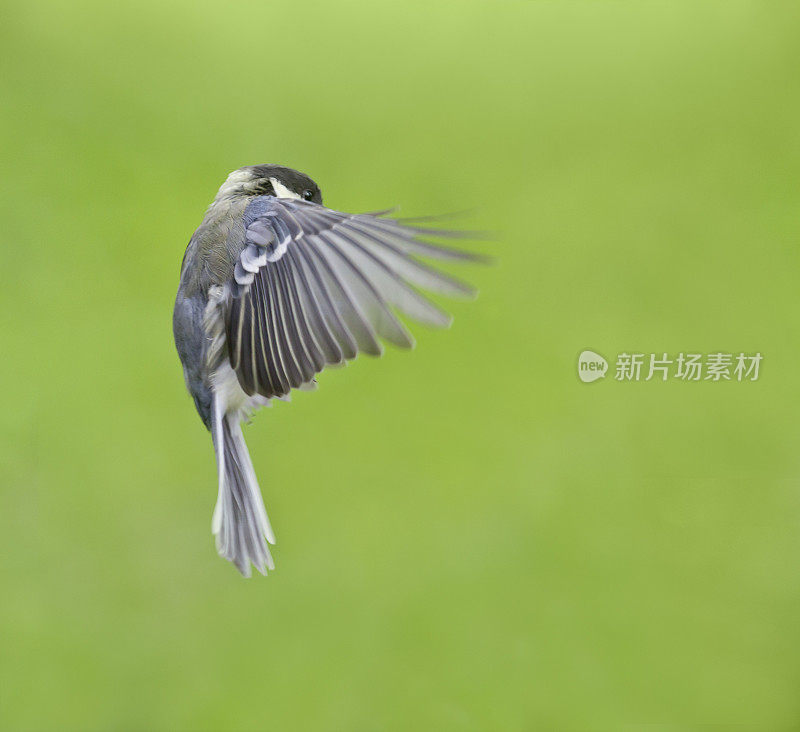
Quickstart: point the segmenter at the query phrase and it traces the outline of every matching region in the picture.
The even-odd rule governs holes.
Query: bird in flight
[[[318,184],[299,171],[276,165],[259,165],[240,168],[227,177],[190,240],[184,256],[173,317],[174,338],[188,389],[204,424],[211,433],[218,470],[218,495],[211,524],[218,552],[249,577],[252,564],[263,574],[275,567],[268,546],[275,541],[240,424],[273,399],[288,400],[291,390],[315,388],[315,376],[328,365],[342,364],[362,353],[382,355],[381,339],[403,348],[413,348],[414,340],[394,311],[432,327],[448,327],[451,318],[420,293],[420,289],[452,296],[474,296],[474,289],[418,259],[482,261],[483,256],[427,242],[424,237],[457,237],[462,233],[421,227],[418,219],[399,220],[385,217],[392,210],[366,214],[347,214],[324,207]]]

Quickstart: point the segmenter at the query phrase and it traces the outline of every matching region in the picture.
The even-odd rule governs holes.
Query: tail
[[[251,563],[263,574],[275,568],[267,543],[275,544],[274,535],[267,516],[255,473],[242,433],[238,412],[226,414],[215,403],[212,424],[212,434],[217,461],[219,482],[219,493],[212,520],[212,532],[215,536],[218,554],[234,564],[244,577],[251,576]]]

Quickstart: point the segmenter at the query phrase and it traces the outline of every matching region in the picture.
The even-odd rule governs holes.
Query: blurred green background
[[[596,2],[290,3],[34,2],[0,8],[0,186],[3,409],[0,413],[0,728],[10,730],[432,730],[796,728],[800,721],[800,416],[799,342],[800,10],[795,3]],[[453,270],[482,289],[478,302],[451,304],[456,324],[444,334],[415,329],[419,347],[323,374],[319,391],[260,413],[246,433],[278,539],[275,574],[246,581],[215,553],[209,525],[217,488],[211,444],[186,393],[172,341],[171,312],[183,248],[228,171],[262,161],[289,164],[315,177],[331,207],[357,212],[399,203],[405,216],[477,207],[463,225],[496,230],[497,267]],[[602,352],[762,351],[761,377],[756,383],[580,383],[574,364],[584,347]]]

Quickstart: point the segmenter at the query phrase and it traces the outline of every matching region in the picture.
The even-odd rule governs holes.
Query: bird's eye
[[[314,191],[310,189],[305,189],[302,193],[302,198],[307,201],[311,201],[313,199],[314,195]]]

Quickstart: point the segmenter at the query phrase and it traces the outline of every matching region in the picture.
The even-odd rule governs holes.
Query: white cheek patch
[[[269,179],[272,184],[276,197],[302,200],[300,195],[292,191],[279,182],[276,178],[272,177]]]

